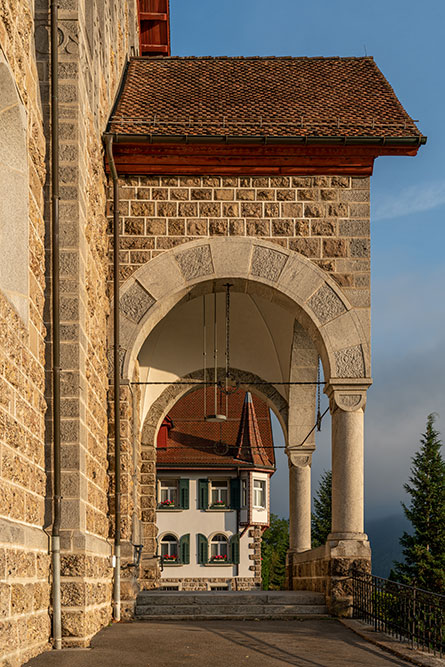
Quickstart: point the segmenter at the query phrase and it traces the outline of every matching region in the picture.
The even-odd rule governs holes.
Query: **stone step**
[[[222,615],[227,616],[243,616],[247,614],[250,616],[263,616],[266,614],[272,617],[279,616],[298,616],[306,614],[319,615],[327,614],[327,608],[323,605],[259,605],[254,605],[165,605],[161,606],[155,605],[137,605],[136,610],[136,616],[139,618],[147,616],[156,616],[160,618],[164,616],[183,615],[191,614],[201,616],[213,615],[214,616]]]
[[[175,620],[228,619],[239,618],[252,619],[289,618],[309,617],[314,618],[328,615],[323,594],[304,591],[255,591],[241,592],[237,591],[215,592],[211,591],[195,592],[183,592],[161,591],[143,591],[138,594],[135,615],[138,620]]]
[[[138,594],[137,601],[142,603],[163,605],[182,604],[252,604],[325,604],[324,594],[307,591],[250,591],[246,592],[234,591],[215,592],[211,591],[204,591],[200,592],[192,591],[163,591],[155,590],[153,591],[142,591]]]

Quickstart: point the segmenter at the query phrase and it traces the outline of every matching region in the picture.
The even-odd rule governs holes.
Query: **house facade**
[[[213,468],[162,468],[158,435],[195,382],[219,389],[234,385],[256,396],[274,412],[283,430],[290,467],[290,546],[287,569],[289,587],[324,591],[333,613],[348,613],[347,575],[351,566],[370,569],[370,547],[363,529],[363,419],[370,371],[370,178],[375,158],[386,155],[415,155],[425,140],[371,58],[171,58],[167,0],[71,0],[67,2],[0,1],[0,323],[0,653],[8,665],[19,665],[48,647],[87,647],[95,633],[114,619],[131,617],[138,589],[159,587],[180,578],[225,585],[260,579],[256,563],[263,515],[263,486],[274,467],[242,459],[215,475]],[[332,417],[333,520],[328,543],[314,551],[310,547],[310,466],[315,447],[316,385],[320,363]],[[257,499],[250,518],[244,508],[197,507],[199,497],[230,503],[237,495],[237,477]],[[170,533],[187,560],[187,549],[193,576],[172,576],[181,566],[160,565],[159,555],[174,554]],[[177,513],[157,507],[161,497],[186,496],[184,479],[188,477],[189,507]],[[230,346],[225,345],[224,306],[228,282],[231,286]],[[202,523],[186,530],[173,521],[194,511]],[[225,555],[235,562],[239,534],[239,563],[196,563]],[[254,568],[241,571],[244,547]],[[219,326],[212,345],[211,312]]]
[[[157,544],[161,568],[161,587],[176,590],[247,590],[261,587],[261,536],[270,519],[270,478],[274,470],[274,454],[269,407],[258,398],[239,390],[228,396],[226,420],[219,422],[205,421],[203,398],[203,390],[198,389],[188,394],[175,404],[160,429],[157,440],[157,507],[156,524],[158,529]],[[211,404],[213,390],[206,390]]]

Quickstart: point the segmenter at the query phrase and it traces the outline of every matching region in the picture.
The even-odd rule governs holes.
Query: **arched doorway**
[[[358,315],[338,286],[321,270],[302,256],[261,240],[239,239],[214,239],[186,244],[159,256],[137,271],[124,285],[120,304],[122,319],[121,340],[123,347],[122,374],[130,384],[137,376],[140,389],[139,415],[143,442],[154,438],[169,408],[187,388],[182,384],[185,378],[202,377],[202,307],[203,300],[223,296],[227,280],[232,284],[234,328],[231,368],[244,375],[243,386],[253,390],[256,385],[250,376],[256,376],[288,408],[283,418],[290,471],[290,546],[288,568],[289,587],[322,590],[334,601],[345,596],[344,582],[350,564],[369,563],[369,545],[363,531],[363,412],[369,380],[369,340]],[[310,550],[310,464],[315,445],[313,436],[307,437],[314,422],[318,356],[323,364],[325,383],[324,391],[329,396],[332,419],[333,514],[332,531],[324,550],[315,553]],[[326,562],[341,561],[339,585]]]

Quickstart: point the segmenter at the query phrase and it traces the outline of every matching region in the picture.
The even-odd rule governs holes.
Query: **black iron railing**
[[[402,641],[409,642],[410,646],[433,652],[441,657],[445,654],[445,596],[402,584],[378,577],[361,573],[352,573],[353,589],[353,614],[354,618],[360,619],[373,626],[376,631],[380,631],[391,635]]]

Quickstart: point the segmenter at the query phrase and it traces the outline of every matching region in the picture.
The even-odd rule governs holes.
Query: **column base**
[[[328,535],[326,542],[331,545],[334,546],[332,543],[336,543],[340,541],[346,540],[363,541],[368,542],[368,537],[366,533],[360,532],[333,532]]]

